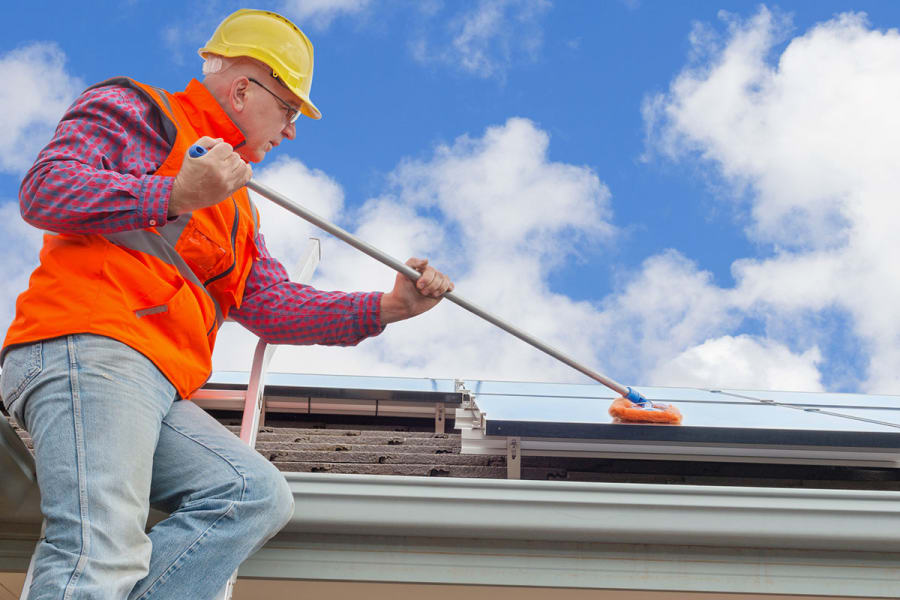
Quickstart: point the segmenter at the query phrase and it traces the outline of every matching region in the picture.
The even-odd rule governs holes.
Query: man
[[[5,407],[33,437],[47,538],[38,548],[31,598],[214,598],[235,568],[290,520],[293,498],[283,476],[267,461],[190,402],[182,402],[209,378],[215,333],[227,315],[273,343],[352,345],[381,332],[386,324],[430,310],[453,283],[420,258],[407,263],[422,274],[415,284],[400,275],[389,294],[324,292],[289,282],[282,266],[267,253],[245,185],[252,175],[248,162],[258,162],[285,139],[294,140],[297,116],[321,117],[309,96],[313,59],[312,45],[301,31],[284,17],[267,11],[241,10],[226,18],[203,49],[205,79],[174,95],[123,77],[92,87],[77,99],[23,181],[20,196],[23,218],[46,231],[40,264],[17,303],[17,312],[4,344],[0,389]],[[144,528],[150,504],[172,513],[146,536]],[[209,151],[193,159],[186,150],[197,142]]]

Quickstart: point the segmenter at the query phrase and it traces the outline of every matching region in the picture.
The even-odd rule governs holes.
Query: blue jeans
[[[4,357],[0,388],[5,407],[33,437],[42,511],[46,520],[45,540],[38,546],[30,600],[214,598],[240,563],[280,530],[293,515],[293,498],[284,476],[269,462],[191,402],[176,400],[175,390],[154,364],[137,351],[112,339],[93,335],[73,335],[13,348]],[[172,514],[144,533],[150,505]]]

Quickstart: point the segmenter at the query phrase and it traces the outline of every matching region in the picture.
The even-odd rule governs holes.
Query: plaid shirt
[[[52,140],[42,151],[24,179],[20,189],[20,204],[23,218],[36,227],[54,232],[100,234],[150,227],[167,223],[168,204],[174,177],[153,175],[170,152],[170,147],[160,133],[162,128],[157,110],[135,90],[122,87],[100,87],[82,94],[64,115]],[[267,252],[262,234],[258,234],[255,241],[260,254],[248,277],[241,307],[230,312],[229,316],[269,343],[353,345],[384,330],[380,320],[381,292],[365,293],[325,292],[290,281],[284,266]]]

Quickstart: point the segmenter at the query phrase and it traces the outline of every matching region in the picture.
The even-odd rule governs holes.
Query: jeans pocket
[[[4,359],[2,371],[0,374],[0,398],[8,412],[24,427],[23,415],[20,407],[16,406],[17,402],[29,385],[41,372],[43,368],[43,342],[38,342],[9,349]]]

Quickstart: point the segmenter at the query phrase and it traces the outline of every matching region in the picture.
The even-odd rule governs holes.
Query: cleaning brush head
[[[680,425],[682,421],[682,415],[675,405],[647,401],[643,404],[638,404],[624,397],[619,397],[613,401],[609,409],[609,413],[613,418],[613,423],[646,423]]]

